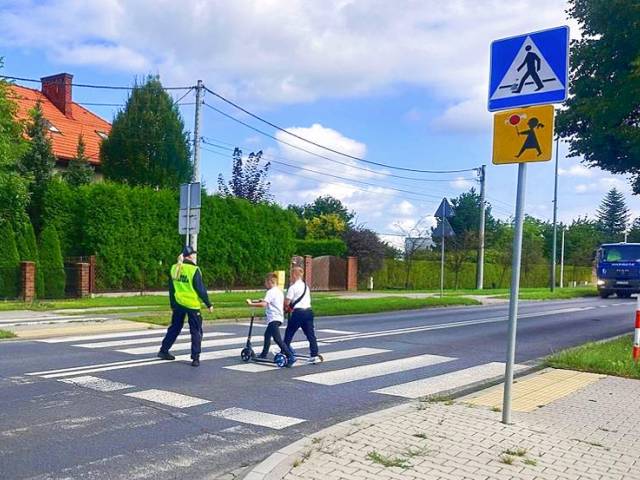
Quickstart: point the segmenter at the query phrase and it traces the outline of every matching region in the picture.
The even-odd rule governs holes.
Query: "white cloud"
[[[562,176],[581,177],[593,177],[593,170],[586,167],[580,164],[575,164],[567,168],[558,168],[558,174]]]
[[[626,193],[630,193],[631,190],[629,184],[619,177],[607,176],[603,176],[595,181],[588,183],[580,183],[575,186],[575,192],[580,194],[591,193],[604,193],[614,188]]]
[[[476,186],[476,183],[463,177],[457,177],[457,178],[450,182],[449,183],[450,186],[457,189],[462,190],[466,190],[472,187]]]
[[[396,205],[396,212],[401,215],[412,215],[415,211],[416,210],[414,205],[410,202],[406,200],[402,200],[399,204]]]
[[[0,45],[40,49],[54,62],[71,65],[84,64],[128,71],[133,75],[158,71],[167,83],[193,84],[196,78],[203,78],[209,86],[236,99],[250,98],[253,102],[295,103],[330,97],[343,98],[391,91],[404,84],[426,88],[443,101],[446,110],[436,124],[441,128],[472,130],[485,127],[484,111],[489,45],[492,39],[565,23],[566,0],[486,0],[482,2],[425,0],[326,0],[321,2],[260,0],[212,1],[187,0],[181,2],[154,0],[85,2],[78,0],[52,0],[48,2],[10,0],[3,2],[0,20],[3,30]]]

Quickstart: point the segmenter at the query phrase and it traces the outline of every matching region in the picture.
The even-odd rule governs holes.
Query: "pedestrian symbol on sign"
[[[564,86],[530,37],[527,37],[520,50],[513,60],[510,67],[504,75],[497,90],[491,95],[491,100],[495,100],[519,95],[523,95],[541,91],[548,92],[559,90],[564,90]]]

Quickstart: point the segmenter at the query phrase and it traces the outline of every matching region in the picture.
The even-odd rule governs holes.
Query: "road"
[[[277,449],[326,426],[413,398],[502,374],[506,347],[507,305],[449,308],[316,319],[326,361],[320,365],[305,365],[279,370],[261,365],[240,363],[239,354],[248,329],[243,323],[207,326],[201,368],[191,368],[186,359],[173,362],[156,361],[155,356],[162,332],[146,330],[89,337],[4,342],[0,346],[0,479],[175,479],[233,478]],[[518,337],[517,363],[523,364],[559,349],[633,331],[634,300],[594,299],[521,303]],[[188,337],[183,335],[173,353],[188,357]],[[254,344],[261,345],[259,328]],[[300,335],[300,351],[307,350]]]

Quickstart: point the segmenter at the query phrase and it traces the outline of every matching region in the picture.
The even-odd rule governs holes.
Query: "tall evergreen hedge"
[[[18,296],[20,289],[20,284],[19,255],[16,244],[14,231],[11,225],[7,220],[0,223],[0,239],[2,239],[2,248],[0,256],[0,298],[9,299],[13,299]]]
[[[60,247],[60,243],[56,229],[53,225],[45,225],[40,235],[39,244],[39,250],[41,263],[41,267],[44,277],[44,298],[63,298],[65,294],[65,273],[63,259]]]
[[[41,299],[44,295],[44,276],[40,261],[38,248],[35,233],[31,222],[28,219],[19,225],[19,229],[16,238],[20,261],[33,261],[36,265],[36,296]]]
[[[71,188],[62,182],[52,182],[47,197],[44,220],[58,230],[64,256],[97,255],[96,283],[98,288],[112,290],[166,287],[169,267],[174,262],[184,242],[184,236],[178,235],[178,194],[176,190],[140,187],[104,182]],[[294,253],[295,221],[292,213],[272,204],[251,204],[243,199],[203,195],[198,252],[198,260],[203,272],[205,282],[209,287],[260,286],[265,271],[285,269]]]

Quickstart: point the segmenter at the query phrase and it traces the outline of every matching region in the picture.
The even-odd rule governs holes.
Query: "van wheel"
[[[617,297],[620,298],[629,298],[631,297],[631,293],[629,292],[623,292],[621,293],[617,293]]]
[[[610,295],[610,293],[606,291],[600,291],[599,294],[600,298],[605,299],[607,299]]]

